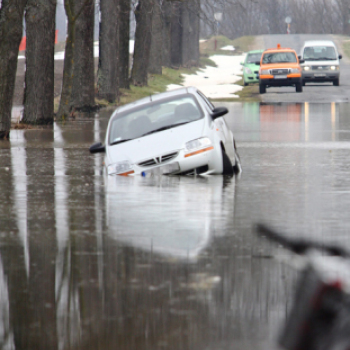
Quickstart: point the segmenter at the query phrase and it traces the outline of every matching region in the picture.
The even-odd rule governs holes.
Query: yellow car
[[[295,51],[290,48],[282,48],[278,43],[277,48],[264,50],[260,61],[259,78],[259,90],[260,94],[266,93],[266,87],[295,86],[297,92],[301,93],[303,89],[302,78],[302,70],[300,66],[304,61],[299,59]]]

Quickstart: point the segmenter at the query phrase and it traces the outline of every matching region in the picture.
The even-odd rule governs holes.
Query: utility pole
[[[214,48],[215,52],[217,48],[217,39],[219,28],[220,22],[222,19],[222,14],[223,16],[222,12],[215,12],[214,14],[216,29],[215,35]]]

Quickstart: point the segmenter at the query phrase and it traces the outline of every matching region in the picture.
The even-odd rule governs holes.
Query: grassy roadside
[[[346,36],[342,36],[340,37],[342,48],[342,50],[344,54],[348,58],[350,58],[350,37]]]
[[[208,66],[216,66],[214,62],[209,57],[216,54],[225,55],[239,55],[250,50],[254,49],[254,36],[246,36],[231,40],[223,36],[217,36],[200,43],[200,67],[184,68],[174,69],[163,67],[162,71],[162,75],[149,75],[148,86],[142,87],[131,86],[130,90],[126,89],[122,89],[120,98],[117,105],[123,105],[153,94],[166,91],[166,87],[171,84],[181,85],[184,79],[182,75],[185,74],[196,74],[199,69]],[[240,92],[236,93],[240,98],[224,99],[220,99],[220,101],[259,101],[258,86],[248,86],[243,88]],[[109,104],[105,101],[99,100],[97,101],[102,107],[115,106],[115,104]],[[220,48],[231,45],[235,47],[235,51],[225,50],[220,50]],[[243,85],[243,80],[241,80],[235,84]]]
[[[174,69],[163,67],[162,70],[162,75],[149,75],[148,82],[148,86],[142,87],[130,86],[130,90],[126,89],[121,89],[121,94],[120,99],[118,105],[122,105],[153,94],[166,91],[167,86],[171,84],[181,85],[184,79],[183,74],[196,74],[196,73],[200,67],[184,68]],[[210,65],[215,67],[215,63],[208,58],[203,57],[200,61],[200,66],[203,67]]]
[[[243,86],[243,78],[234,84],[239,85],[243,87],[242,91],[238,91],[234,94],[239,96],[238,98],[224,99],[218,99],[218,101],[233,102],[259,102],[261,101],[259,91],[259,86],[258,84],[254,84],[246,86]]]

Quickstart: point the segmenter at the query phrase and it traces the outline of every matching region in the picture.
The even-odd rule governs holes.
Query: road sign
[[[285,23],[290,24],[292,21],[291,17],[287,16],[285,19]]]
[[[222,15],[224,14],[220,12],[216,12],[215,14],[214,12],[214,17],[217,22],[220,22],[222,19]]]

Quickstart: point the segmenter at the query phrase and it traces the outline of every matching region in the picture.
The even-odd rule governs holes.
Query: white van
[[[315,40],[311,41],[305,41],[304,45],[303,45],[300,58],[305,61],[301,65],[303,71],[302,74],[303,85],[309,82],[332,82],[334,86],[339,86],[340,71],[339,60],[343,57],[338,52],[334,42],[327,40]]]

